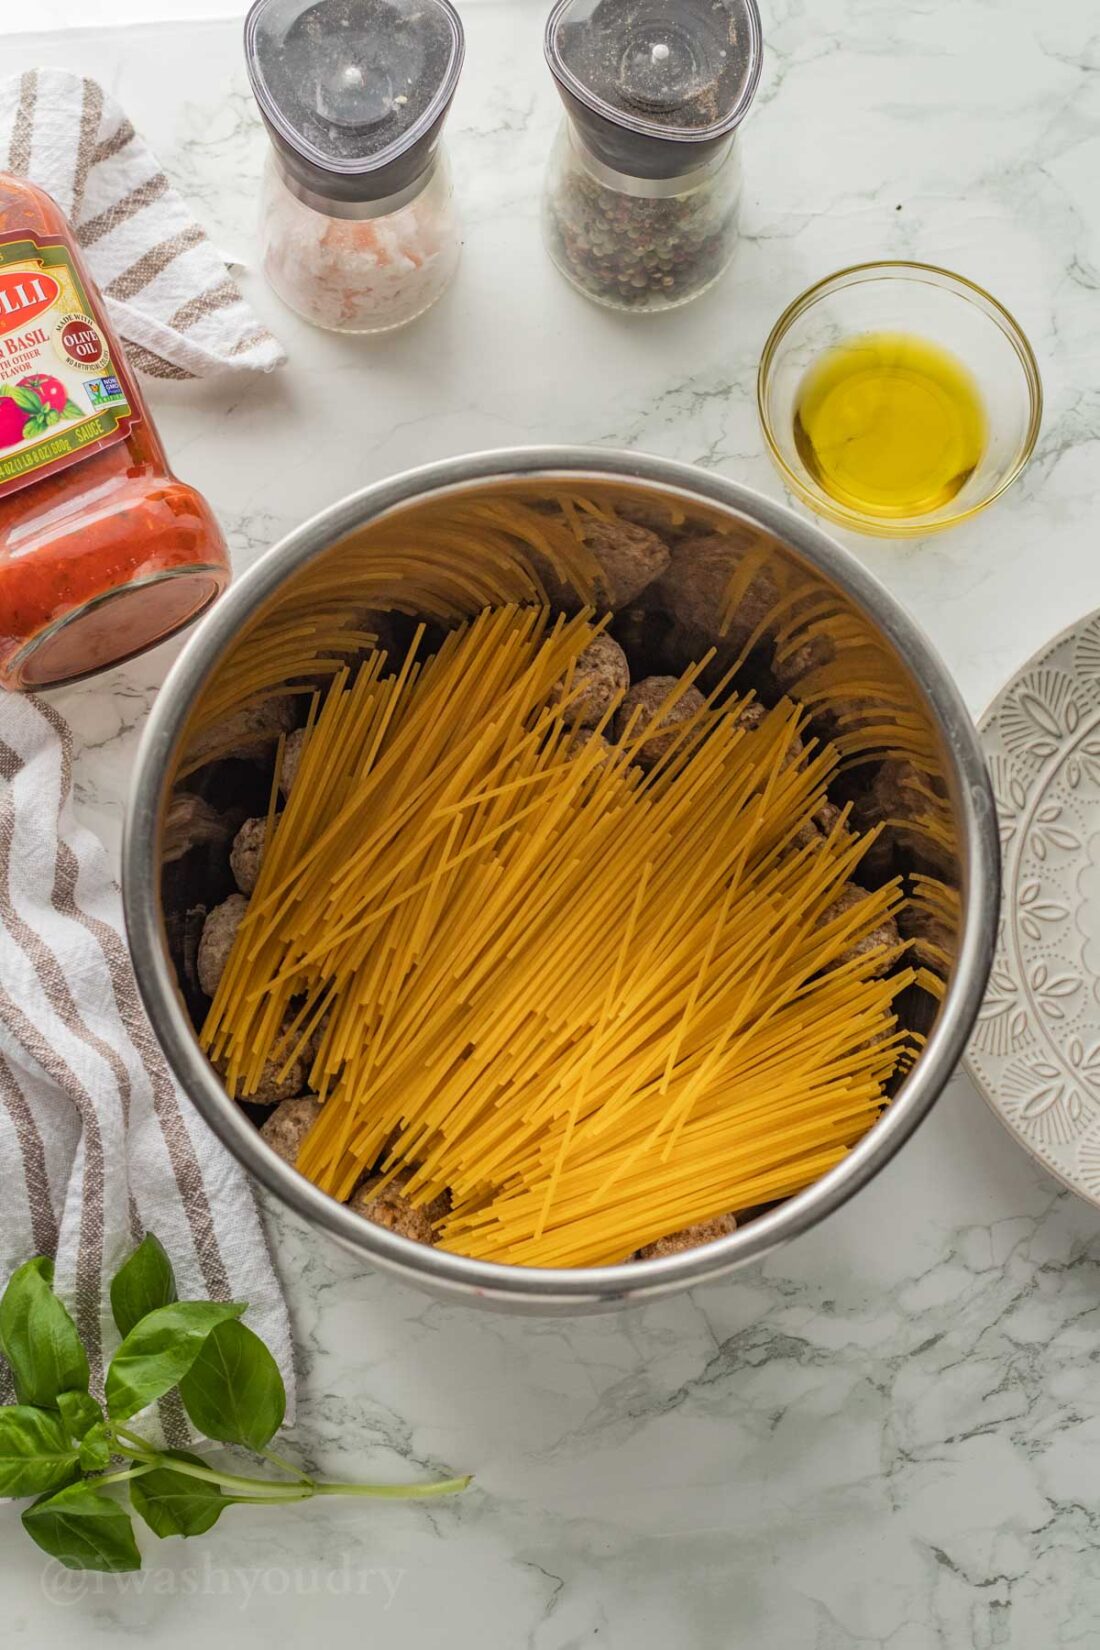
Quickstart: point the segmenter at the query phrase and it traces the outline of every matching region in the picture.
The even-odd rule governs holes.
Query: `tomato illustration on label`
[[[70,399],[64,385],[52,375],[32,374],[21,378],[16,384],[0,386],[0,449],[43,434],[61,421],[84,416],[82,407]]]
[[[0,236],[0,497],[81,459],[86,454],[126,438],[136,418],[122,362],[112,360],[110,339],[66,243],[18,233]]]

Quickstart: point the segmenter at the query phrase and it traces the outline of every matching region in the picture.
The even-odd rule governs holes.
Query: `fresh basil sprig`
[[[38,1546],[69,1568],[114,1571],[138,1569],[141,1561],[126,1500],[157,1537],[202,1535],[233,1504],[289,1503],[321,1495],[420,1498],[462,1490],[468,1476],[426,1484],[385,1486],[318,1482],[269,1447],[285,1416],[286,1394],[277,1363],[260,1338],[239,1320],[246,1307],[239,1303],[179,1301],[170,1260],[150,1233],[116,1274],[109,1291],[113,1316],[123,1340],[108,1365],[102,1406],[89,1391],[89,1364],[75,1324],[53,1290],[53,1263],[37,1256],[14,1272],[0,1300],[0,1350],[10,1366],[18,1402],[0,1409],[0,1497],[39,1497],[22,1515],[24,1528]],[[197,1432],[219,1444],[247,1449],[273,1465],[281,1476],[249,1477],[227,1469],[222,1458],[163,1448],[133,1428],[133,1416],[174,1389]]]

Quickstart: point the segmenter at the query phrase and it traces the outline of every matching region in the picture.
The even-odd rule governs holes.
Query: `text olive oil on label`
[[[858,511],[888,518],[931,512],[950,502],[960,492],[979,463],[986,443],[987,422],[979,389],[963,362],[930,341],[892,331],[858,335],[829,350],[808,369],[798,394],[793,431],[799,453],[810,474],[834,500]]]

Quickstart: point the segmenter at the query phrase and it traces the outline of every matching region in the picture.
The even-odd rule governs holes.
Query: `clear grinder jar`
[[[568,279],[589,297],[616,309],[651,311],[678,306],[699,295],[723,273],[734,251],[740,190],[740,167],[734,133],[753,99],[761,70],[761,26],[753,0],[558,0],[547,22],[544,51],[567,112],[550,161],[543,202],[544,231],[551,256]]]
[[[346,332],[382,332],[403,325],[428,309],[443,293],[459,261],[461,235],[441,133],[457,84],[465,46],[461,21],[447,0],[256,0],[245,22],[246,59],[253,91],[272,142],[263,188],[261,228],[265,274],[282,299],[315,325]]]

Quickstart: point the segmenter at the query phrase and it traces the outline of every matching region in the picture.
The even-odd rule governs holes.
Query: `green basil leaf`
[[[62,410],[62,416],[68,419],[75,418],[83,416],[84,410],[79,404],[71,400],[67,400]]]
[[[85,1434],[79,1445],[79,1461],[81,1469],[85,1472],[95,1472],[104,1470],[109,1463],[113,1448],[106,1422],[100,1421]]]
[[[88,1389],[89,1371],[87,1358],[70,1315],[52,1290],[54,1269],[52,1260],[40,1255],[21,1266],[12,1276],[0,1301],[0,1348],[11,1367],[19,1403],[53,1408],[61,1391]]]
[[[164,1248],[153,1234],[148,1233],[116,1274],[110,1285],[110,1297],[113,1316],[120,1335],[127,1336],[140,1320],[153,1310],[175,1302],[178,1297],[172,1266]]]
[[[52,426],[60,422],[61,416],[60,410],[51,408],[45,416],[46,425]]]
[[[11,388],[9,394],[19,408],[34,415],[40,413],[45,409],[41,398],[35,391],[28,387],[16,385]]]
[[[23,1527],[40,1548],[71,1569],[119,1572],[140,1569],[141,1559],[134,1539],[132,1521],[123,1506],[106,1492],[82,1481],[32,1505],[22,1515]]]
[[[129,1332],[112,1358],[106,1377],[107,1410],[112,1419],[125,1420],[175,1386],[188,1371],[211,1332],[220,1323],[242,1315],[244,1304],[195,1301],[170,1303],[149,1313]]]
[[[53,1491],[70,1482],[77,1468],[77,1451],[70,1442],[63,1421],[54,1412],[25,1405],[15,1405],[0,1408],[0,1496],[18,1497],[40,1495]]]
[[[99,1404],[85,1391],[68,1391],[58,1394],[57,1406],[70,1438],[80,1441],[94,1425],[102,1421],[102,1411]]]
[[[179,1382],[182,1399],[190,1420],[207,1438],[261,1450],[281,1427],[285,1415],[286,1395],[283,1380],[274,1358],[262,1340],[243,1323],[230,1320],[218,1326],[209,1336],[185,1377]]]
[[[232,1498],[225,1496],[216,1484],[191,1477],[166,1467],[158,1467],[130,1481],[130,1496],[134,1508],[158,1537],[180,1536],[187,1537],[199,1535],[209,1530],[227,1507],[233,1504]],[[201,1458],[183,1451],[169,1451],[168,1457],[200,1466],[206,1465]]]

